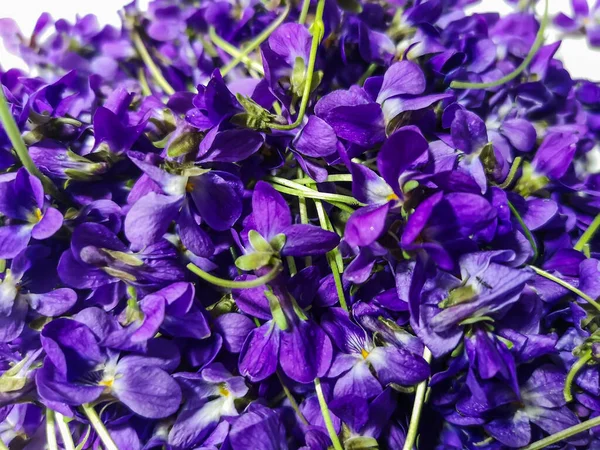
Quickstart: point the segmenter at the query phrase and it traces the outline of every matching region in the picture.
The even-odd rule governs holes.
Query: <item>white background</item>
[[[50,13],[54,19],[65,18],[72,21],[77,14],[82,15],[93,13],[97,15],[101,24],[119,25],[118,9],[132,0],[0,0],[0,17],[11,17],[17,22],[25,35],[29,36],[37,19],[42,12],[46,11]],[[589,48],[584,37],[566,36],[561,36],[560,32],[553,28],[547,32],[547,43],[553,42],[561,38],[563,39],[559,55],[574,78],[585,78],[600,82],[600,49],[593,50]],[[482,0],[479,4],[471,8],[473,11],[482,12],[496,11],[506,15],[512,11],[511,7],[502,0]],[[13,67],[25,68],[22,62],[6,52],[0,42],[0,64],[5,69]],[[550,8],[553,15],[561,11],[571,16],[570,0],[550,0]],[[142,7],[147,4],[149,0],[137,0]],[[594,0],[587,0],[591,7]],[[539,7],[540,13],[542,8],[541,1]]]

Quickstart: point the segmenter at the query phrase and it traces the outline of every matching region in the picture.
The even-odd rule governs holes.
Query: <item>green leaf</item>
[[[286,236],[281,233],[277,235],[270,241],[270,245],[273,250],[278,253],[282,250],[286,242]]]
[[[281,307],[279,300],[276,295],[272,292],[267,290],[265,294],[269,302],[269,306],[275,323],[281,331],[285,331],[289,328],[288,324],[287,319]]]
[[[250,230],[248,234],[248,238],[253,248],[258,252],[273,253],[273,250],[271,246],[258,232],[254,230]]]
[[[203,138],[203,134],[196,132],[186,132],[177,137],[169,146],[167,150],[168,157],[176,157],[190,153],[198,150],[200,144]]]
[[[268,265],[273,255],[272,253],[260,252],[254,252],[249,254],[243,255],[236,259],[235,264],[240,270],[247,271],[251,271],[256,270]]]
[[[357,0],[337,0],[337,3],[339,7],[343,10],[354,13],[359,14],[362,12],[363,8],[361,3]]]

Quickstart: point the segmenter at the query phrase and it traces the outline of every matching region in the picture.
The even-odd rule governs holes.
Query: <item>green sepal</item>
[[[405,183],[403,187],[403,191],[404,193],[408,193],[413,190],[417,188],[419,186],[419,182],[416,180],[409,180],[409,181]]]
[[[306,77],[306,65],[303,58],[299,55],[295,60],[290,81],[292,93],[298,97],[301,97],[303,93]]]
[[[256,252],[273,253],[272,246],[255,230],[250,230],[248,233],[248,237],[249,241],[252,246],[256,251]]]
[[[492,142],[485,145],[480,154],[480,160],[484,167],[486,173],[489,174],[494,173],[497,166],[497,161]]]
[[[474,317],[468,318],[460,322],[459,325],[463,326],[476,324],[477,323],[487,322],[492,323],[494,322],[494,319],[488,316],[477,316],[479,317]]]
[[[452,290],[446,298],[440,302],[438,306],[443,309],[460,304],[467,303],[473,300],[477,294],[477,291],[474,286],[470,285],[465,285]]]
[[[121,325],[127,326],[135,322],[142,322],[144,319],[144,314],[141,310],[137,301],[137,297],[131,297],[127,300],[127,304],[125,312],[125,322]]]
[[[18,376],[19,373],[22,368],[27,362],[27,357],[16,364],[5,372],[0,377],[0,392],[4,393],[17,391],[23,388],[27,382],[27,378]]]
[[[281,233],[277,235],[270,241],[270,245],[273,250],[277,253],[281,252],[281,251],[285,245],[286,241],[286,236]]]
[[[272,253],[268,252],[253,252],[239,257],[236,259],[235,264],[240,270],[247,271],[253,271],[261,268],[268,265],[273,255]]]
[[[112,268],[113,267],[105,267],[101,270],[103,270],[108,274],[113,277],[117,278],[124,281],[134,282],[138,279],[135,276],[124,271]]]
[[[294,311],[299,318],[303,321],[309,320],[305,313],[303,309],[299,306],[296,300],[292,295],[288,296],[290,297]]]
[[[549,182],[548,177],[536,173],[530,162],[527,161],[522,163],[522,174],[514,189],[517,193],[526,198],[540,190],[546,187]]]
[[[203,134],[196,132],[186,132],[177,137],[169,146],[167,150],[168,157],[176,157],[184,155],[198,150],[201,142],[203,138]]]
[[[121,262],[127,265],[137,267],[144,265],[144,262],[140,259],[133,255],[129,254],[125,252],[109,250],[104,248],[103,251],[112,258]]]
[[[249,97],[245,96],[241,94],[235,96],[246,112],[235,115],[231,120],[231,122],[237,125],[253,129],[265,131],[269,130],[269,124],[275,120],[275,116],[261,106]]]
[[[358,436],[360,437],[354,437],[349,439],[344,442],[344,446],[345,450],[374,450],[379,449],[379,445],[376,439],[369,437]]]
[[[289,328],[287,319],[281,307],[279,300],[276,295],[272,292],[268,290],[264,292],[268,300],[271,313],[274,321],[278,328],[285,332]]]

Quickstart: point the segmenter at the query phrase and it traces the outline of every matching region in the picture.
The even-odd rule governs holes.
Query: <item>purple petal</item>
[[[57,209],[53,208],[48,208],[44,213],[40,221],[33,227],[32,232],[32,237],[36,239],[41,240],[46,239],[54,235],[61,227],[63,223],[63,216]]]
[[[305,224],[297,224],[286,228],[283,232],[286,237],[286,241],[281,253],[282,256],[315,256],[323,254],[335,248],[339,242],[339,237],[336,233],[328,231],[316,226]]]
[[[532,164],[538,173],[548,176],[555,179],[561,178],[565,174],[572,162],[576,149],[576,143],[580,140],[576,134],[568,133],[549,133],[544,139],[533,159]]]
[[[124,224],[125,236],[137,247],[142,248],[155,243],[159,241],[166,232],[172,222],[177,216],[182,203],[182,198],[177,196],[172,196],[160,195],[152,192],[136,202],[126,216]]]
[[[243,129],[236,129],[222,131],[216,134],[210,145],[201,158],[203,162],[238,162],[247,158],[258,151],[262,146],[264,142],[264,136],[260,133],[251,130]],[[202,153],[202,142],[200,146]]]
[[[213,255],[215,249],[212,241],[208,235],[200,226],[194,217],[189,204],[186,202],[182,209],[177,223],[179,236],[184,247],[191,251],[194,255],[207,258]]]
[[[280,353],[280,363],[283,370],[287,376],[300,383],[310,383],[317,377],[321,377],[327,373],[332,361],[333,351],[331,342],[328,336],[321,328],[311,321],[301,321],[290,330],[285,332],[280,333],[281,338]]]
[[[490,435],[501,443],[512,448],[517,448],[526,446],[531,441],[531,429],[527,415],[521,411],[517,411],[513,417],[493,420],[486,425],[485,429]]]
[[[344,106],[338,107],[322,117],[334,130],[338,137],[361,146],[370,147],[382,142],[385,138],[385,126],[383,113],[379,104],[375,103],[352,106]]]
[[[370,352],[366,359],[374,368],[381,383],[385,385],[392,383],[396,383],[402,385],[413,385],[428,378],[430,374],[429,366],[423,358],[408,351],[391,346],[385,347],[377,347]]]
[[[67,312],[77,301],[77,294],[72,289],[64,288],[60,288],[44,294],[28,294],[29,301],[32,308],[42,315],[49,317],[54,317],[59,316]]]
[[[10,225],[6,226],[0,227],[0,259],[11,259],[18,255],[22,250],[26,248],[31,238],[32,230],[31,225]]]
[[[275,190],[272,186],[265,182],[260,181],[256,184],[252,199],[252,208],[254,212],[253,216],[256,229],[268,242],[278,234],[281,233],[290,226],[292,222],[290,209],[282,195]]]
[[[487,129],[483,120],[477,115],[469,111],[459,110],[455,113],[455,118],[451,126],[451,134],[455,147],[468,154],[480,151],[489,141],[487,133]]]
[[[377,98],[377,102],[381,104],[386,100],[391,97],[404,94],[409,94],[418,95],[423,93],[426,87],[426,82],[425,77],[420,67],[412,61],[404,60],[393,64],[389,67],[384,76],[381,89]]]
[[[516,149],[522,152],[530,152],[535,147],[537,136],[535,129],[531,123],[523,119],[511,119],[503,122],[501,128],[502,133]]]
[[[280,342],[280,332],[273,322],[269,321],[251,332],[246,339],[240,353],[239,362],[239,370],[241,375],[247,377],[254,382],[260,381],[270,376],[275,372],[277,367]]]
[[[382,205],[374,205],[361,208],[354,212],[348,220],[344,234],[344,239],[350,246],[368,246],[375,242],[382,234],[385,228],[387,215],[389,210],[389,202]]]
[[[212,228],[219,231],[224,231],[229,229],[240,217],[242,210],[241,198],[242,186],[241,181],[236,177],[225,172],[215,171],[211,171],[190,180],[193,185],[191,196],[198,211],[203,220]]]
[[[334,131],[327,123],[315,115],[309,117],[307,124],[303,128],[294,140],[294,146],[297,151],[302,154],[309,157],[323,157],[337,152],[337,146],[338,140]]]
[[[250,332],[255,329],[255,323],[248,317],[242,314],[228,313],[220,316],[215,319],[214,324],[215,330],[223,336],[223,343],[226,350],[232,353],[240,353],[240,352],[245,341]]]

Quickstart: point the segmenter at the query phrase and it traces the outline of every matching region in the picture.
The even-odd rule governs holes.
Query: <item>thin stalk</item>
[[[264,69],[260,63],[252,59],[247,56],[242,55],[242,51],[225,40],[220,37],[216,32],[215,28],[210,26],[209,31],[209,36],[212,43],[236,59],[239,59],[239,62],[243,62],[249,69],[256,71],[259,75],[264,76]]]
[[[294,257],[290,256],[289,255],[286,259],[287,263],[288,263],[290,275],[293,276],[297,273],[297,268]]]
[[[265,275],[249,281],[235,281],[223,279],[210,274],[204,271],[192,263],[187,264],[188,271],[189,270],[204,280],[214,285],[225,288],[232,289],[245,289],[263,286],[276,278],[280,273],[282,268],[280,264],[275,266]]]
[[[74,442],[69,428],[65,420],[63,415],[57,412],[55,414],[58,427],[63,443],[65,450],[75,450]]]
[[[329,175],[324,182],[352,182],[352,174],[338,174],[336,175]],[[291,181],[297,184],[302,185],[307,185],[314,184],[316,181],[309,177],[301,177],[303,178],[298,178]]]
[[[427,391],[427,379],[418,384],[415,395],[415,398],[406,439],[402,450],[412,450],[417,437],[421,413],[424,404],[426,389]],[[429,349],[425,347],[423,355],[424,359],[430,364],[432,355]]]
[[[332,201],[357,206],[365,206],[361,202],[350,196],[336,194],[324,193],[296,183],[295,182],[278,177],[267,177],[267,180],[277,184],[272,186],[278,191],[281,185],[290,189],[282,190],[280,192],[301,197],[313,198],[328,201]]]
[[[574,247],[574,249],[581,252],[584,248],[594,236],[600,227],[600,213],[593,221],[583,234]]]
[[[316,378],[314,381],[316,393],[317,395],[321,411],[329,436],[333,444],[334,450],[344,450],[342,445],[337,434],[336,433],[326,401],[324,397],[322,389],[319,378]]]
[[[51,180],[41,173],[33,161],[24,142],[19,129],[12,115],[2,86],[0,84],[0,121],[15,150],[16,153],[23,166],[30,174],[38,178],[42,183],[45,192],[55,198],[61,198],[61,194]]]
[[[520,75],[528,67],[532,60],[539,50],[544,41],[544,33],[547,27],[549,20],[549,0],[545,0],[545,8],[543,17],[533,45],[528,54],[521,64],[511,73],[495,81],[484,83],[476,83],[457,81],[453,81],[450,85],[451,88],[462,89],[486,89],[500,86],[511,81]]]
[[[349,311],[348,306],[346,302],[345,295],[338,265],[337,264],[335,251],[340,252],[337,248],[327,253],[327,259],[333,275],[337,293],[340,305],[345,311]],[[321,228],[331,231],[329,225],[322,203],[318,200],[315,200],[315,204]]]
[[[378,64],[373,63],[369,65],[369,66],[360,78],[358,82],[358,86],[363,86],[365,82],[377,69],[378,68]]]
[[[572,390],[572,385],[577,375],[583,368],[592,358],[592,351],[587,351],[583,356],[576,361],[569,371],[567,375],[563,392],[565,400],[570,403],[573,399]]]
[[[46,416],[46,432],[47,446],[48,450],[58,450],[58,446],[55,431],[55,418],[54,411],[50,409],[46,408],[45,414]]]
[[[521,164],[522,160],[522,158],[520,157],[516,157],[511,166],[510,172],[504,182],[498,185],[499,188],[504,189],[511,185]]]
[[[553,444],[554,444],[600,425],[600,416],[599,416],[568,428],[557,433],[547,437],[521,449],[522,450],[539,450],[544,449]]]
[[[524,233],[532,248],[534,253],[532,263],[536,261],[538,256],[538,248],[534,238],[531,232],[528,228],[524,221],[517,210],[509,200],[508,205],[511,211],[515,218],[519,223]]]
[[[253,51],[257,49],[286,19],[290,11],[290,1],[285,6],[284,11],[262,32],[246,46],[240,52],[235,58],[220,70],[223,77],[240,63],[246,57]]]
[[[310,6],[310,0],[303,0],[303,3],[301,12],[298,21],[299,24],[303,25],[306,21],[308,14]]]
[[[297,119],[292,124],[286,125],[282,125],[275,123],[268,124],[271,129],[282,130],[292,130],[296,128],[302,123],[308,104],[311,92],[317,53],[322,38],[324,34],[323,11],[324,13],[325,0],[319,0],[318,3],[314,21],[311,27],[312,40],[304,89],[300,106]]]
[[[141,67],[138,70],[138,78],[140,85],[142,93],[144,96],[148,96],[152,95],[152,92],[148,84],[144,69],[145,68]]]
[[[158,84],[165,94],[172,95],[176,92],[174,89],[164,77],[159,67],[154,62],[138,32],[133,29],[131,36],[134,45],[139,55],[151,74],[156,83]]]
[[[298,197],[299,205],[299,209],[300,219],[302,224],[309,224],[307,204],[305,197]],[[305,260],[305,267],[310,267],[312,264],[312,257],[306,255]],[[298,166],[297,173],[299,178],[302,177],[304,173],[302,169]]]
[[[103,444],[106,450],[118,450],[118,448],[95,410],[91,404],[87,403],[82,405],[83,410],[89,421],[91,426],[99,437]]]
[[[285,383],[278,370],[276,374],[284,392],[292,407],[295,412],[300,420],[304,425],[308,425],[308,421],[300,410],[299,406],[292,394],[285,384]]]
[[[600,305],[593,299],[582,291],[568,283],[553,275],[541,269],[534,266],[529,266],[533,270],[539,275],[544,277],[556,283],[572,292],[583,299],[600,312]]]

